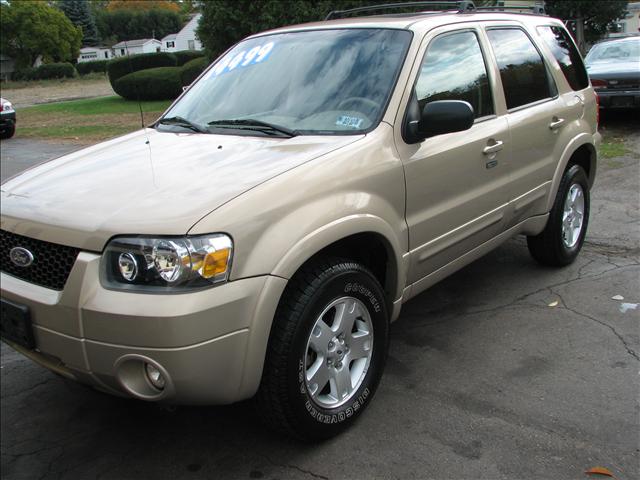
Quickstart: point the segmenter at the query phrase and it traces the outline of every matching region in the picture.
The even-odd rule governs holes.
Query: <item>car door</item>
[[[514,225],[531,216],[546,213],[546,206],[554,173],[563,148],[563,130],[581,113],[580,99],[572,94],[569,99],[559,96],[557,85],[543,56],[527,31],[521,26],[510,24],[494,24],[486,26],[486,34],[499,71],[506,104],[512,149],[511,180],[512,211],[509,226]]]
[[[506,206],[509,196],[509,148],[508,125],[504,115],[497,115],[493,92],[497,72],[486,64],[477,29],[457,26],[437,30],[430,33],[425,40],[424,55],[413,77],[415,81],[407,93],[407,112],[411,112],[412,102],[417,102],[420,109],[430,101],[454,99],[467,101],[474,107],[475,121],[470,130],[436,136],[414,144],[397,140],[399,152],[404,164],[406,180],[406,218],[409,230],[410,264],[408,283],[413,283],[435,271],[496,235],[504,228]]]

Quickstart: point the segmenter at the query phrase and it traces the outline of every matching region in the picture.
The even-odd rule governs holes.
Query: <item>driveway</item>
[[[639,425],[640,307],[640,126],[633,117],[609,118],[604,132],[622,136],[630,150],[626,156],[601,161],[592,200],[592,212],[587,243],[575,264],[563,269],[543,268],[530,259],[524,239],[516,238],[407,303],[394,326],[387,368],[374,402],[356,426],[336,439],[317,445],[300,444],[265,431],[246,404],[214,408],[179,408],[172,412],[151,404],[111,397],[68,382],[23,358],[2,343],[1,392],[2,473],[4,479],[127,479],[132,478],[167,479],[348,479],[395,478],[480,479],[588,478],[584,471],[595,466],[607,467],[619,479],[639,479]],[[15,161],[22,162],[32,154],[26,144]]]

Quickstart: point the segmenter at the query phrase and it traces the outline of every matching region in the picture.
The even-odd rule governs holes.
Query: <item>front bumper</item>
[[[6,129],[14,127],[16,123],[16,115],[15,111],[4,111],[0,113],[0,131],[4,131]]]
[[[621,109],[628,108],[640,108],[640,90],[620,90],[596,89],[596,92],[599,98],[600,104],[600,108],[606,109],[621,108]]]
[[[29,351],[8,341],[11,346],[53,371],[112,393],[147,400],[184,404],[227,404],[253,396],[258,387],[272,319],[286,280],[278,277],[264,276],[239,280],[198,292],[168,295],[142,294],[105,290],[98,281],[100,255],[81,251],[76,260],[63,291],[59,292],[32,284],[2,272],[0,280],[2,297],[12,302],[27,306],[30,310],[37,350]],[[144,362],[155,364],[165,374],[166,384],[164,390],[156,390],[147,379],[144,369]]]

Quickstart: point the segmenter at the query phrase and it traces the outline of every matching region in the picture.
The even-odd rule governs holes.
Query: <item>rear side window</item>
[[[465,31],[440,36],[433,40],[430,44],[424,59],[416,86],[416,93],[421,111],[426,103],[441,100],[461,100],[469,102],[473,107],[476,118],[482,117],[494,114],[493,101],[484,60],[476,34],[469,31]]]
[[[589,83],[587,74],[581,57],[574,43],[565,29],[560,27],[550,26],[541,26],[536,29],[552,52],[569,84],[573,90],[581,90],[587,87]]]
[[[555,87],[549,77],[541,55],[527,35],[522,30],[514,28],[506,28],[502,29],[489,29],[487,33],[498,63],[508,110],[524,105],[555,96]]]

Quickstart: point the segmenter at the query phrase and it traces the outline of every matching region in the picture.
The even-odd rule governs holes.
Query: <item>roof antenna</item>
[[[139,89],[139,85],[135,82],[134,82],[139,109],[142,129],[146,129],[145,125],[144,118]],[[126,39],[124,42],[126,54],[127,56],[130,69],[129,74],[134,73],[133,66]]]

